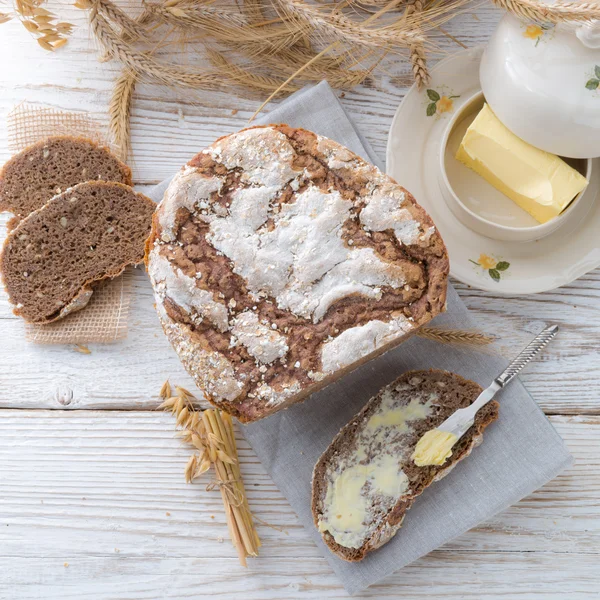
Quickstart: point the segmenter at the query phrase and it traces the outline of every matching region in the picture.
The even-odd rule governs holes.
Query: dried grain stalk
[[[300,27],[293,27],[279,19],[275,22],[249,23],[243,14],[229,9],[202,5],[190,5],[166,6],[156,3],[146,3],[146,9],[159,20],[165,23],[185,29],[197,29],[208,35],[215,40],[225,43],[238,43],[242,41],[259,43],[273,52],[290,46],[297,42],[303,33]]]
[[[480,347],[488,345],[494,342],[494,338],[488,335],[475,331],[429,327],[421,327],[416,333],[417,336],[444,344],[468,346],[475,347]]]
[[[95,36],[109,54],[137,73],[171,86],[177,85],[188,88],[219,89],[223,86],[223,78],[216,71],[187,69],[173,63],[164,63],[159,61],[146,52],[137,51],[130,43],[125,41],[111,26],[104,16],[100,14],[94,5],[90,11],[90,23]]]
[[[429,84],[430,77],[426,62],[425,50],[422,42],[418,41],[410,45],[410,58],[414,77],[418,90]],[[406,15],[409,16],[416,14],[422,13],[424,9],[424,4],[423,0],[413,0],[406,6]]]
[[[284,80],[250,71],[231,62],[222,54],[208,48],[206,52],[208,58],[211,63],[223,76],[230,80],[232,84],[252,89],[251,90],[263,93],[268,93],[282,84]],[[282,89],[282,94],[290,93],[299,89],[298,86],[290,83]]]
[[[366,26],[365,22],[356,21],[348,17],[342,12],[324,8],[299,0],[277,0],[277,6],[281,15],[286,17],[292,23],[299,19],[299,24],[306,23],[325,40],[339,42],[350,43],[378,48],[386,47],[390,48],[397,47],[409,48],[411,44],[425,41],[421,33],[412,30],[399,20],[397,24],[378,28],[371,28]]]
[[[136,73],[126,68],[119,77],[116,82],[109,107],[109,126],[113,139],[115,145],[118,150],[119,158],[126,162],[130,152],[130,117],[133,94],[137,79]]]
[[[552,4],[547,4],[539,0],[491,0],[498,6],[508,11],[525,20],[544,23],[558,23],[566,21],[575,21],[582,22],[596,20],[600,19],[600,3],[596,2],[559,2]]]
[[[334,41],[311,59],[305,65],[301,67],[294,73],[276,90],[262,103],[251,117],[249,121],[252,121],[261,110],[278,94],[282,87],[296,78],[322,57],[333,50],[340,45],[340,39]],[[386,6],[373,14],[364,21],[364,25],[367,25],[386,13],[398,4],[399,0],[391,0]],[[292,3],[295,0],[285,0]]]
[[[143,27],[143,23],[128,16],[124,11],[109,0],[93,0],[93,4],[97,10],[113,23],[120,27],[123,35],[128,37],[128,40],[137,39],[146,32]]]
[[[20,21],[27,31],[33,35],[39,46],[46,50],[52,52],[68,43],[67,36],[72,32],[73,24],[66,22],[59,22],[56,15],[42,6],[47,0],[14,0],[14,15],[7,12],[0,12],[0,24],[5,23],[15,17]]]
[[[435,47],[431,32],[457,13],[466,0],[346,0],[340,3],[322,3],[309,0],[244,0],[215,2],[192,0],[167,0],[147,2],[140,17],[133,19],[110,0],[76,0],[76,6],[89,9],[92,31],[110,57],[117,59],[140,79],[146,78],[174,87],[215,90],[228,90],[239,87],[270,98],[290,93],[307,83],[327,79],[333,87],[348,89],[364,81],[387,53],[408,51],[415,81],[422,87],[429,79],[425,53]],[[524,18],[541,21],[586,20],[600,17],[600,5],[591,2],[547,5],[536,0],[492,0],[497,4]],[[29,29],[37,36],[39,44],[49,50],[64,44],[71,27],[68,23],[57,23],[53,15],[40,6],[45,0],[15,0]],[[164,61],[157,51],[173,44],[188,44],[195,36],[202,53],[200,61],[207,58],[214,68],[198,68]],[[114,111],[123,102],[125,88],[115,90]],[[119,135],[125,135],[127,128],[117,119]]]
[[[197,452],[190,456],[184,471],[186,482],[192,482],[213,468],[216,479],[206,489],[218,488],[221,494],[226,514],[227,525],[241,564],[247,567],[246,560],[247,556],[257,556],[261,543],[255,528],[253,518],[249,507],[239,466],[239,460],[231,416],[216,409],[201,410],[197,408],[197,400],[189,391],[176,385],[174,395],[170,384],[167,380],[162,386],[159,396],[163,401],[159,408],[169,411],[175,416],[179,435],[184,441],[192,445]]]

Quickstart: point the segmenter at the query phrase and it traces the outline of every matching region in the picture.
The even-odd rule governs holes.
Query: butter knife
[[[459,440],[474,423],[475,416],[479,409],[489,402],[497,392],[506,386],[548,343],[557,333],[559,328],[556,324],[546,328],[534,338],[532,342],[526,347],[492,383],[489,387],[485,389],[469,407],[458,409],[435,429],[456,435],[453,445]]]

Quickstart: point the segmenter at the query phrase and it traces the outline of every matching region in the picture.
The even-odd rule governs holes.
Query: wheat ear
[[[496,340],[493,337],[474,331],[428,327],[421,327],[416,334],[420,337],[441,343],[448,344],[455,344],[469,346],[484,346],[492,343]]]
[[[422,35],[408,28],[402,28],[389,26],[376,29],[365,28],[365,25],[381,13],[381,10],[362,22],[353,21],[338,11],[326,13],[318,7],[300,0],[279,0],[278,5],[283,13],[288,15],[291,20],[298,17],[310,24],[316,31],[320,31],[326,38],[379,48],[386,47],[410,47],[411,44],[424,41]],[[392,2],[394,6],[399,2]]]
[[[588,21],[600,19],[600,3],[580,2],[560,2],[553,4],[546,4],[538,0],[491,0],[498,6],[525,20],[540,22],[558,23],[566,21]]]
[[[134,89],[136,84],[137,78],[136,74],[126,68],[119,77],[116,82],[109,107],[110,125],[110,129],[121,160],[126,161],[130,153],[130,115]]]
[[[186,69],[172,63],[160,63],[147,54],[135,51],[130,45],[122,40],[94,5],[90,12],[90,24],[95,35],[107,52],[127,66],[134,72],[142,73],[167,85],[179,85],[189,88],[220,89],[223,85],[223,79],[218,72],[210,71],[194,71]]]
[[[216,40],[228,44],[244,41],[260,43],[272,50],[279,50],[287,47],[295,42],[302,32],[291,24],[285,24],[278,18],[275,23],[271,21],[249,24],[243,16],[236,12],[218,7],[201,5],[197,6],[187,5],[183,8],[178,6],[165,6],[155,3],[146,3],[146,9],[162,22],[170,24],[182,29],[198,29]]]
[[[144,28],[141,26],[140,22],[130,17],[121,9],[109,0],[93,0],[93,5],[107,18],[121,28],[124,35],[128,36],[129,39],[136,39],[142,36],[144,32]]]
[[[283,87],[289,83],[319,59],[335,48],[340,42],[340,40],[336,40],[316,55],[287,79],[282,86],[273,92],[260,106],[251,117],[249,120],[250,123],[256,116],[277,94]],[[365,25],[373,21],[390,10],[397,5],[400,0],[391,0],[389,3],[364,21]],[[285,0],[288,1],[296,1],[294,0]]]
[[[415,82],[419,91],[430,82],[430,77],[426,62],[426,57],[423,42],[417,41],[410,45],[410,58]],[[413,15],[418,14],[423,12],[423,0],[415,0],[406,6],[406,17]]]
[[[216,67],[222,75],[230,79],[235,84],[243,85],[261,92],[270,92],[279,87],[283,82],[283,80],[272,77],[251,72],[230,62],[221,53],[207,48],[206,54],[212,65]],[[289,83],[281,89],[282,93],[292,93],[300,88],[296,85]]]

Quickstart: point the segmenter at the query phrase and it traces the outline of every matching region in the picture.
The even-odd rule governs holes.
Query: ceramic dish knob
[[[537,147],[560,156],[576,158],[600,157],[600,21],[583,24],[568,23],[555,25],[549,24],[526,23],[509,14],[502,19],[491,38],[482,58],[480,69],[480,80],[486,100],[499,119],[520,138]]]

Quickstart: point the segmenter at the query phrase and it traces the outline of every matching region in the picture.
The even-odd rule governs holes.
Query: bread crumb
[[[82,344],[76,344],[76,345],[74,349],[78,352],[84,354],[91,354],[91,352],[88,347]]]
[[[232,109],[231,114],[233,116],[237,114],[238,113],[238,109]]]
[[[62,565],[66,568],[69,567],[69,563],[68,562],[64,562],[64,565]]]
[[[169,512],[164,513],[167,514],[165,515],[169,517],[170,515],[171,517],[171,513]]]

